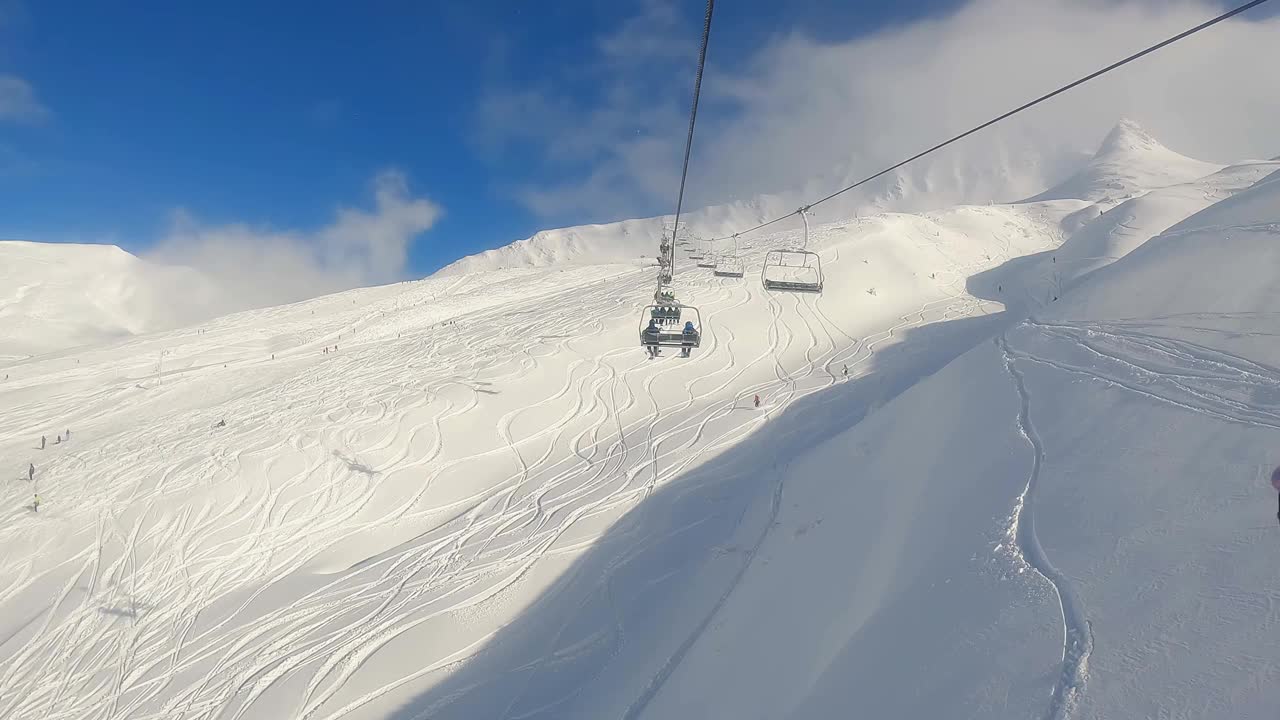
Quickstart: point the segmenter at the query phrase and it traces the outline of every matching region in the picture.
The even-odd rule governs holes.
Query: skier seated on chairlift
[[[694,342],[697,335],[697,331],[692,321],[686,321],[683,331],[682,352],[682,357],[689,357]]]
[[[656,318],[651,318],[648,326],[643,332],[643,341],[651,358],[659,355],[658,341],[659,343],[660,330],[658,326],[658,322]]]

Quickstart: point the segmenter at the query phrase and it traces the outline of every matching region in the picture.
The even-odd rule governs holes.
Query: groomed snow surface
[[[6,458],[0,514],[0,717],[49,719],[774,718],[1269,718],[1280,708],[1277,500],[1265,479],[1280,460],[1280,162],[1212,166],[1178,157],[1126,122],[1080,175],[1032,202],[816,222],[809,240],[826,274],[822,296],[764,292],[759,281],[765,251],[799,244],[799,227],[743,240],[744,279],[720,278],[682,258],[675,291],[702,311],[704,342],[691,358],[646,358],[637,334],[656,272],[649,260],[461,272],[219,318],[195,328],[123,336],[37,357],[38,324],[0,369],[0,457]]]

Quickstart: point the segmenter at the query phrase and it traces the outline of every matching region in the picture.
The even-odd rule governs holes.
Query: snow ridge
[[[1016,504],[1015,533],[1019,553],[1026,563],[1052,586],[1058,599],[1063,622],[1062,670],[1054,688],[1050,704],[1045,716],[1050,720],[1065,720],[1076,706],[1083,691],[1088,674],[1088,661],[1094,644],[1091,626],[1067,578],[1051,564],[1041,545],[1034,526],[1034,495],[1044,458],[1043,444],[1030,417],[1030,396],[1023,374],[1017,369],[1006,335],[1001,334],[997,341],[1002,353],[1004,365],[1014,382],[1021,401],[1018,419],[1019,432],[1033,448],[1033,461],[1026,485]]]

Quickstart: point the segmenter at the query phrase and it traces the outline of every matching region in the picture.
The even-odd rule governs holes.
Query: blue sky
[[[522,122],[518,117],[482,118],[495,96],[532,89],[582,109],[593,108],[614,71],[673,106],[686,104],[692,78],[688,54],[697,38],[703,5],[697,0],[666,3],[584,0],[560,2],[252,2],[188,3],[157,0],[111,3],[62,0],[0,4],[0,72],[26,82],[39,116],[0,121],[0,237],[60,241],[114,242],[139,253],[170,231],[172,211],[180,207],[205,224],[241,223],[278,229],[312,229],[330,222],[336,207],[371,205],[370,179],[387,167],[403,171],[413,194],[426,196],[443,209],[441,219],[412,246],[409,271],[422,274],[461,255],[530,235],[540,228],[671,211],[653,198],[639,198],[631,208],[535,210],[520,193],[585,173],[592,157],[546,159],[547,134],[516,138],[491,126]],[[729,68],[774,36],[798,28],[817,37],[846,38],[904,18],[896,3],[753,0],[720,4],[710,63]],[[672,16],[636,30],[673,50],[659,61],[619,69],[601,61],[600,46],[654,7]],[[912,4],[914,13],[933,12],[953,4],[942,0]]]
[[[526,237],[540,229],[672,212],[703,3],[699,0],[593,0],[450,2],[411,0],[188,3],[156,0],[113,3],[64,0],[0,0],[0,237],[56,241],[111,242],[144,254],[177,238],[200,238],[207,256],[229,237],[242,246],[273,239],[292,249],[310,244],[347,247],[350,232],[373,233],[394,246],[384,262],[350,283],[422,275],[460,256]],[[1037,0],[918,0],[906,4],[853,0],[736,0],[717,7],[689,201],[691,207],[793,188],[838,166],[860,170],[890,160],[1135,48],[1206,18],[1224,3],[1217,0]],[[1170,82],[1199,71],[1219,78],[1241,63],[1243,43],[1220,31],[1117,78],[1027,118],[1085,149],[1122,115],[1135,116],[1173,146],[1214,159],[1261,153],[1275,121],[1267,112],[1217,113],[1221,103],[1271,103],[1274,95],[1231,82]]]

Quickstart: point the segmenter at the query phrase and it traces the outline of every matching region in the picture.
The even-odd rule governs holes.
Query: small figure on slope
[[[46,436],[42,435],[40,449],[42,450],[46,448]]]
[[[29,481],[33,481],[34,477],[34,473],[35,471],[33,463],[29,465]]]
[[[32,507],[33,511],[38,513],[39,506],[41,501],[40,497],[38,493],[33,495],[33,505]]]
[[[754,405],[757,409],[760,405],[760,398],[758,394],[757,393],[754,397]]]
[[[1280,494],[1280,467],[1277,467],[1273,472],[1271,476],[1271,483],[1274,489]],[[1278,508],[1277,519],[1280,520],[1280,508]]]

